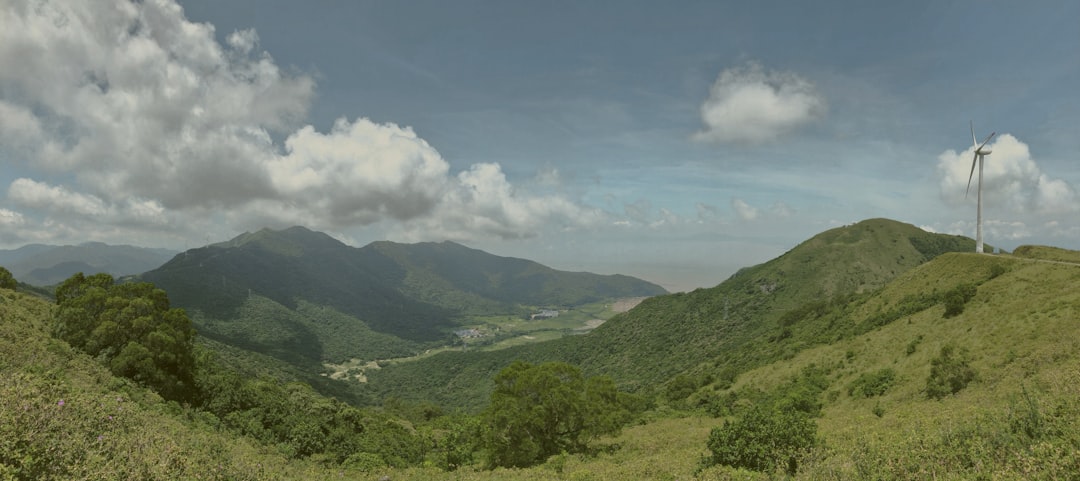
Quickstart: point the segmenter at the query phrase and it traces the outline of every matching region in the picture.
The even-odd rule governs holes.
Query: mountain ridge
[[[530,305],[558,306],[582,304],[609,297],[631,297],[664,293],[663,288],[636,278],[558,271],[529,260],[498,256],[452,242],[409,244],[378,241],[356,249],[324,233],[297,226],[286,229],[246,232],[232,239],[181,253],[160,267],[139,276],[167,290],[176,305],[218,320],[232,319],[247,297],[261,296],[294,310],[299,300],[330,307],[359,320],[376,331],[418,342],[444,341],[462,316],[481,314],[523,314]]]
[[[103,272],[115,276],[133,275],[153,269],[167,262],[177,252],[169,249],[138,247],[125,244],[113,245],[92,241],[74,245],[57,246],[40,244],[31,244],[16,249],[0,251],[0,263],[9,269],[16,278],[25,283],[40,286],[47,286],[59,283],[77,272],[88,274]]]

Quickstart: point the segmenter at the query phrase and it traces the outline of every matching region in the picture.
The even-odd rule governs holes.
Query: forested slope
[[[841,303],[879,288],[895,277],[945,252],[974,250],[974,241],[968,238],[929,233],[911,225],[885,219],[872,219],[823,232],[767,263],[743,269],[716,287],[650,298],[628,312],[615,317],[590,333],[498,352],[448,353],[419,361],[402,363],[370,374],[367,388],[375,397],[394,396],[418,399],[426,397],[447,405],[476,407],[487,390],[491,373],[517,358],[538,362],[557,359],[579,365],[588,373],[611,375],[622,388],[636,391],[655,389],[666,380],[706,363],[721,376],[726,376],[792,354],[805,347],[805,342],[774,342],[789,335],[779,325],[780,317],[815,303]]]

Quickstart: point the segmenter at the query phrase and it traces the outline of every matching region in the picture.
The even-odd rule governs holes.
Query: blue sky
[[[358,246],[380,238],[407,242],[451,239],[501,255],[527,257],[561,269],[637,275],[676,291],[717,284],[739,268],[768,260],[820,231],[872,217],[888,217],[938,232],[974,236],[975,198],[964,196],[973,150],[968,122],[973,120],[979,140],[996,130],[984,177],[986,242],[1009,249],[1028,243],[1080,249],[1080,107],[1080,5],[1075,2],[518,2],[144,1],[13,1],[0,4],[0,247],[90,240],[182,249],[230,238],[246,230],[302,224]]]

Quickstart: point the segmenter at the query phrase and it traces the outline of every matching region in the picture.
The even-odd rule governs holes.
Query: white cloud
[[[1009,134],[1002,134],[989,146],[993,152],[983,160],[983,202],[986,207],[1003,208],[1013,213],[1052,214],[1075,212],[1080,209],[1080,202],[1075,189],[1064,180],[1052,178],[1043,172],[1033,158],[1027,145]],[[938,169],[941,175],[940,187],[942,199],[951,204],[972,204],[976,201],[979,178],[978,166],[972,172],[972,164],[975,146],[958,153],[949,149],[938,156]],[[970,193],[965,195],[970,177]]]
[[[0,208],[0,226],[8,228],[19,226],[25,222],[22,214],[8,209]]]
[[[732,198],[731,203],[732,208],[734,209],[737,215],[741,220],[748,221],[756,219],[759,214],[759,210],[739,198]]]
[[[765,71],[761,64],[751,63],[743,67],[737,67],[724,70],[710,89],[710,94],[700,109],[705,129],[695,134],[694,139],[702,141],[756,144],[771,141],[786,133],[823,117],[827,109],[824,97],[819,94],[812,83],[793,73],[787,72]]]
[[[27,108],[0,100],[0,149],[36,147],[43,137],[42,128],[36,116]]]
[[[432,214],[404,224],[403,236],[409,240],[452,239],[465,240],[492,237],[507,239],[538,236],[545,230],[584,228],[600,225],[605,219],[605,215],[598,210],[579,205],[559,195],[519,191],[509,183],[498,164],[480,163],[458,174],[454,183],[449,186],[444,197],[436,206]]]
[[[367,224],[387,217],[401,220],[413,218],[429,213],[445,194],[449,164],[409,127],[402,128],[394,124],[377,124],[367,119],[358,119],[354,124],[339,118],[329,135],[318,133],[310,125],[289,136],[285,143],[288,154],[271,161],[269,167],[272,182],[278,194],[302,207],[321,212],[336,224]]]
[[[33,6],[5,1],[0,8],[0,151],[26,171],[8,187],[7,200],[26,209],[25,224],[60,232],[115,232],[142,227],[156,231],[181,225],[191,229],[215,229],[225,235],[265,225],[302,224],[328,231],[385,222],[410,235],[434,238],[443,235],[463,240],[483,236],[510,238],[533,236],[546,229],[580,228],[598,221],[600,214],[556,192],[518,190],[507,180],[498,164],[477,164],[454,176],[446,159],[409,127],[363,119],[339,119],[327,134],[302,124],[316,91],[312,76],[286,73],[261,49],[255,30],[235,30],[219,45],[212,25],[188,22],[181,7],[172,0],[59,2],[47,0]]]
[[[63,187],[51,186],[45,183],[23,178],[15,180],[10,186],[8,192],[8,198],[14,202],[25,207],[53,212],[79,215],[84,216],[101,216],[107,213],[108,209],[104,201],[94,196],[73,192]]]

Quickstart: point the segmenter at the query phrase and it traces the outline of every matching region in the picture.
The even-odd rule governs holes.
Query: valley
[[[561,310],[550,310],[534,308],[526,311],[536,311],[556,314],[539,317],[531,313],[528,318],[507,316],[477,316],[462,321],[460,329],[455,331],[456,339],[450,344],[428,348],[423,352],[411,356],[383,359],[369,359],[351,358],[341,364],[323,363],[327,371],[323,375],[336,380],[350,380],[358,382],[367,382],[366,372],[386,366],[419,360],[448,351],[492,351],[539,342],[555,340],[565,336],[584,334],[598,327],[615,314],[628,311],[647,298],[632,297],[594,303]]]

